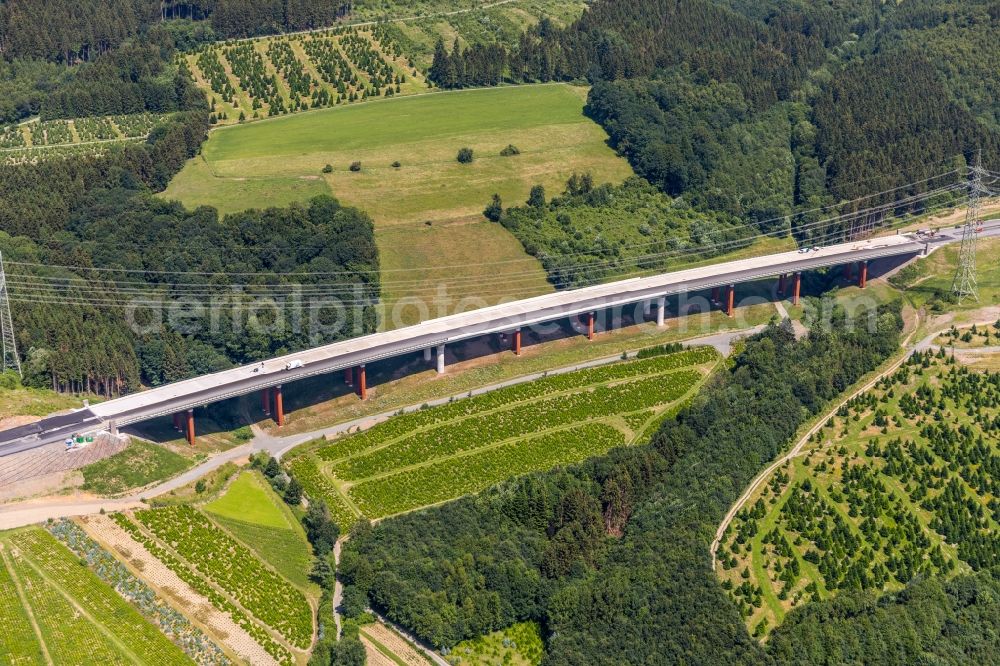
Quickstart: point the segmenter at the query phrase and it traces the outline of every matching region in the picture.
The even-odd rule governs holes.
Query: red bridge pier
[[[283,426],[285,421],[283,406],[283,395],[282,386],[279,385],[273,388],[275,419],[278,426]]]
[[[362,363],[357,369],[357,393],[361,400],[365,400],[367,397],[366,372],[366,366]]]

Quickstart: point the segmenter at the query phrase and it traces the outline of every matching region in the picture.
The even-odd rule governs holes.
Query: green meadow
[[[290,581],[301,588],[310,588],[308,573],[311,566],[312,554],[301,526],[290,510],[270,488],[265,480],[257,472],[245,472],[236,478],[223,495],[205,505],[203,509],[212,519],[251,549]]]
[[[573,171],[591,171],[597,181],[620,181],[632,171],[605,143],[605,132],[582,114],[586,89],[557,84],[432,93],[284,116],[213,131],[200,156],[175,178],[163,195],[193,206],[207,203],[224,212],[283,203],[323,191],[323,184],[344,202],[367,210],[379,226],[448,219],[478,214],[496,191],[510,204],[524,200],[531,186],[539,182],[558,192]],[[472,147],[477,158],[469,165],[458,164],[456,154],[461,147]],[[512,143],[522,154],[504,158],[498,153]],[[361,170],[353,173],[349,168],[353,162],[361,162]],[[322,173],[327,163],[334,170]]]
[[[189,162],[162,195],[191,207],[209,204],[224,213],[255,207],[282,205],[326,192],[369,213],[374,219],[384,272],[385,300],[390,305],[406,298],[433,296],[443,283],[454,300],[480,296],[493,303],[506,294],[497,285],[516,285],[521,296],[535,295],[549,289],[542,269],[507,232],[480,216],[494,192],[500,194],[506,206],[523,203],[533,185],[542,183],[550,194],[561,193],[570,174],[589,171],[597,182],[620,182],[632,173],[628,164],[606,145],[606,132],[582,114],[587,89],[561,84],[551,84],[432,93],[302,113],[213,130],[200,155]],[[453,266],[444,272],[427,270],[417,279],[393,280],[398,271],[436,266]],[[475,158],[471,164],[460,164],[455,157],[462,147],[472,148]],[[508,158],[499,154],[510,143],[521,152]],[[349,169],[354,162],[361,162],[360,172]]]

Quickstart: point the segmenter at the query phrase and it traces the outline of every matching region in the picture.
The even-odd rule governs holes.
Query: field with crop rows
[[[0,652],[13,664],[45,664],[40,646],[30,622],[27,611],[22,603],[11,574],[0,560],[0,626],[4,627],[0,634]]]
[[[490,485],[518,475],[579,461],[637,441],[695,386],[717,362],[717,352],[707,347],[639,360],[627,361],[545,378],[454,402],[438,407],[396,416],[367,430],[314,448],[293,458],[289,466],[310,496],[323,498],[334,507],[340,520],[351,520],[351,511],[376,519],[483,490]]]
[[[791,609],[814,598],[826,598],[843,590],[898,590],[915,577],[987,569],[1000,563],[1000,460],[996,434],[1000,431],[1000,372],[974,372],[945,355],[916,354],[900,370],[842,408],[804,447],[802,455],[776,470],[730,525],[721,542],[719,575],[756,636],[765,636]]]
[[[559,26],[581,16],[585,3],[579,0],[520,0],[493,7],[463,7],[474,11],[422,11],[411,5],[396,7],[396,15],[412,19],[421,14],[426,18],[385,22],[388,13],[379,12],[377,25],[342,26],[300,34],[283,35],[205,45],[196,51],[178,57],[179,65],[206,95],[218,125],[262,118],[382,98],[423,93],[432,88],[423,72],[430,66],[435,43],[440,36],[451,50],[456,39],[464,47],[470,44],[500,41],[514,46],[525,28],[535,24],[544,16]],[[357,19],[367,15],[360,8]]]
[[[135,512],[136,518],[161,541],[169,545],[201,574],[227,592],[242,606],[264,623],[274,629],[298,649],[306,649],[311,645],[313,632],[312,610],[305,596],[285,579],[261,563],[252,551],[229,536],[198,511],[186,505]]]
[[[329,477],[321,469],[321,464],[312,454],[304,453],[293,458],[289,463],[289,467],[302,486],[307,496],[324,500],[327,504],[334,520],[340,527],[342,531],[346,531],[358,518],[358,512],[350,506]]]
[[[40,528],[29,528],[5,533],[0,538],[0,554],[3,560],[0,569],[0,605],[5,663],[25,664],[45,663],[42,650],[57,664],[190,664],[194,661],[86,565],[89,559],[81,559]],[[31,618],[38,629],[31,626]]]
[[[212,605],[218,610],[226,614],[260,646],[280,664],[286,665],[295,664],[295,659],[291,651],[272,637],[267,630],[227,597],[220,593],[209,583],[207,578],[201,575],[162,544],[142,531],[137,523],[123,513],[116,513],[111,515],[112,520],[136,541],[141,544],[160,562],[198,593],[209,599]]]
[[[80,562],[86,562],[89,569],[140,612],[142,616],[160,630],[196,662],[204,666],[226,665],[230,662],[221,649],[186,617],[157,596],[155,592],[93,539],[77,524],[66,518],[47,525],[48,531],[74,554]],[[135,627],[137,637],[145,633],[144,627]]]

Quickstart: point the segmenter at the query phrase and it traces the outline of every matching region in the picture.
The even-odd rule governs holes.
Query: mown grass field
[[[597,182],[621,180],[632,171],[606,144],[603,130],[581,114],[586,90],[561,84],[553,84],[436,93],[293,115],[213,131],[200,159],[207,165],[215,185],[241,183],[240,187],[217,190],[186,176],[186,168],[163,194],[191,206],[208,203],[224,211],[271,205],[273,198],[289,180],[322,177],[338,199],[368,211],[379,226],[456,218],[480,213],[495,191],[508,202],[523,201],[535,182],[560,190],[573,171],[590,171]],[[477,155],[473,164],[462,165],[454,158],[461,147],[471,147]],[[498,153],[511,142],[521,150],[520,156],[502,157]],[[356,160],[362,163],[361,172],[350,172],[349,165]],[[321,173],[326,163],[334,168],[330,174]]]
[[[18,664],[190,664],[195,663],[128,603],[47,532],[36,527],[0,534],[0,653],[3,663]]]
[[[214,174],[210,165],[201,155],[189,161],[183,170],[176,175],[162,195],[168,198],[179,199],[189,206],[212,205],[223,214],[236,212],[250,208],[281,207],[297,202],[306,201],[315,196],[330,193],[329,186],[317,175],[302,177],[271,177],[263,179],[242,177],[220,178]]]
[[[499,193],[507,205],[524,201],[533,185],[540,183],[553,192],[561,191],[572,172],[591,172],[597,182],[619,182],[632,173],[630,167],[605,144],[606,133],[582,114],[586,89],[559,84],[435,93],[320,110],[214,130],[204,148],[173,180],[162,196],[192,206],[211,205],[223,212],[285,204],[326,192],[369,213],[374,219],[383,268],[384,300],[389,311],[403,299],[431,300],[442,286],[455,301],[472,296],[493,304],[505,296],[531,296],[550,289],[538,264],[511,235],[480,216],[493,193]],[[472,164],[459,164],[455,157],[461,147],[473,148],[476,158]],[[522,154],[504,158],[498,153],[510,143]],[[416,313],[400,314],[403,323],[414,323]],[[361,172],[348,169],[354,161],[361,161]],[[322,173],[328,163],[334,171]],[[420,273],[402,273],[417,268]]]
[[[474,493],[514,476],[573,462],[642,440],[664,415],[692,393],[718,361],[718,354],[708,347],[653,358],[623,362],[550,377],[392,418],[358,434],[303,449],[289,465],[310,497],[323,497],[334,509],[343,528],[359,515],[380,518]]]
[[[493,304],[516,297],[525,298],[549,292],[553,289],[538,261],[525,254],[521,244],[500,225],[483,220],[458,220],[428,225],[398,225],[377,230],[376,239],[383,268],[382,298],[386,305],[384,329],[417,323],[423,319]],[[444,304],[444,310],[439,310],[438,301]]]
[[[203,506],[205,513],[214,521],[255,552],[286,578],[301,588],[310,588],[308,575],[312,564],[312,553],[301,526],[285,503],[274,493],[259,473],[251,471],[241,474],[220,497]]]
[[[1000,514],[993,493],[991,471],[1000,457],[992,434],[1000,375],[975,373],[944,358],[917,358],[837,413],[804,447],[802,454],[775,471],[732,522],[719,547],[719,571],[723,584],[743,611],[749,630],[761,638],[779,624],[790,610],[814,598],[826,598],[847,589],[897,590],[917,575],[950,574],[993,566],[1000,558]]]

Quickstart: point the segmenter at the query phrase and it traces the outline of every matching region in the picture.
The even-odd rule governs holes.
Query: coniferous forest
[[[642,176],[671,196],[681,196],[700,208],[735,215],[767,232],[786,227],[803,243],[819,242],[832,234],[853,235],[899,213],[918,213],[942,199],[910,199],[955,181],[956,175],[933,178],[962,165],[979,149],[990,165],[1000,159],[1000,74],[999,7],[994,0],[921,0],[899,3],[719,0],[625,0],[594,3],[578,21],[562,29],[544,21],[525,33],[516,45],[439,43],[428,78],[445,88],[539,81],[585,81],[593,84],[586,112],[607,129],[613,145]],[[822,218],[884,204],[889,207],[873,217],[841,220],[837,225],[816,224]]]
[[[178,36],[160,21],[159,4],[133,0],[111,3],[40,3],[18,0],[0,4],[0,119],[8,122],[36,114],[49,118],[157,111],[170,113],[143,141],[71,158],[0,165],[0,246],[11,283],[26,295],[13,312],[27,383],[63,391],[87,391],[110,396],[374,330],[371,303],[379,294],[378,259],[369,216],[327,197],[284,209],[246,212],[222,218],[211,208],[191,210],[153,198],[200,148],[209,126],[209,105],[190,79],[173,61]],[[310,307],[309,295],[319,295],[358,305],[341,311]],[[261,299],[295,307],[296,319],[278,322],[273,305],[257,312]],[[224,307],[180,315],[190,295],[206,303],[218,298]],[[171,317],[186,319],[184,325],[152,326]],[[252,317],[257,324],[257,334],[246,327]]]

